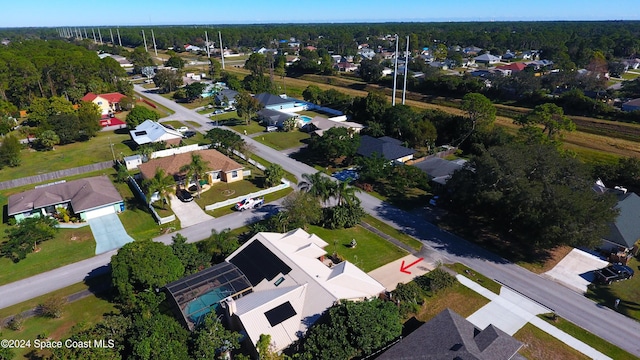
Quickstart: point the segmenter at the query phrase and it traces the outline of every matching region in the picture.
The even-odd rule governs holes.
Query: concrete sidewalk
[[[593,359],[604,360],[613,360],[590,346],[555,327],[537,316],[543,313],[551,312],[551,310],[509,289],[502,287],[499,295],[492,292],[464,276],[458,274],[456,278],[464,285],[492,301],[467,318],[472,323],[480,329],[485,329],[490,323],[511,336],[526,324],[530,323],[574,349]]]

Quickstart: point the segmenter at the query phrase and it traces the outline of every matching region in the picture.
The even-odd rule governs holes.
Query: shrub
[[[441,268],[437,268],[427,274],[429,281],[429,287],[432,292],[436,293],[440,291],[453,286],[456,282],[456,278]]]
[[[62,315],[64,307],[66,303],[66,299],[58,296],[54,296],[49,298],[43,303],[39,305],[39,311],[40,315],[47,317],[54,318],[60,318]]]
[[[14,331],[18,331],[22,330],[24,323],[24,319],[22,315],[20,314],[16,314],[8,323],[8,328]]]

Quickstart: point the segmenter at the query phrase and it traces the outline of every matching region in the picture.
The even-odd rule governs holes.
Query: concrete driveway
[[[543,274],[543,276],[553,280],[571,289],[580,293],[585,293],[589,284],[594,280],[594,275],[593,270],[599,269],[607,266],[609,262],[595,255],[578,249],[574,249],[568,254],[552,269]]]
[[[96,242],[96,247],[95,254],[98,255],[113,250],[118,249],[127,243],[135,241],[126,232],[117,214],[114,213],[93,218],[88,220],[92,232]]]
[[[397,287],[398,283],[407,283],[413,280],[415,277],[420,276],[436,268],[438,266],[425,260],[422,260],[414,255],[408,255],[402,258],[401,258],[369,272],[368,275],[375,279],[385,287],[389,291],[393,291]],[[400,271],[403,261],[404,261],[405,270],[410,274]],[[419,261],[408,268],[407,266],[417,261]]]
[[[181,227],[184,228],[198,224],[213,219],[213,217],[205,213],[203,209],[194,201],[188,202],[183,202],[173,195],[171,195],[171,208],[180,221],[181,223]]]

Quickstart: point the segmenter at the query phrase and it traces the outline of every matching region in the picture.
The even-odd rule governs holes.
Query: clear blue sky
[[[0,27],[18,27],[37,26],[44,27],[67,26],[144,25],[283,23],[340,22],[452,21],[491,21],[556,20],[640,20],[640,2],[636,0],[457,0],[450,1],[434,0],[399,0],[395,1],[369,0],[297,0],[205,0],[178,1],[172,0],[109,0],[105,1],[77,0],[5,0],[0,7]]]

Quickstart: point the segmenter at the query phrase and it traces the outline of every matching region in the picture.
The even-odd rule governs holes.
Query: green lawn
[[[413,248],[415,251],[419,251],[422,247],[422,243],[418,240],[391,226],[375,218],[370,215],[366,215],[363,221],[376,228],[386,234]]]
[[[186,122],[187,124],[187,125],[195,129],[200,128],[201,126],[201,124],[195,121],[189,120],[187,120],[183,122]]]
[[[194,192],[194,199],[202,209],[207,205],[209,205],[233,198],[262,190],[264,189],[258,186],[257,183],[263,181],[254,176],[253,181],[245,180],[237,181],[232,183],[220,182],[215,184],[209,189],[201,193],[200,198]]]
[[[640,359],[599,337],[583,329],[564,319],[558,317],[555,321],[550,318],[552,317],[542,314],[544,315],[539,315],[539,317],[565,332],[591,346],[595,349],[612,358],[613,359]]]
[[[552,359],[577,360],[590,359],[581,353],[565,344],[561,341],[532,325],[528,323],[512,336],[524,344],[519,353],[528,359]]]
[[[234,118],[234,119],[225,120],[224,125],[229,127],[242,134],[246,130],[246,134],[251,134],[263,132],[265,131],[265,127],[261,125],[258,122],[251,120],[248,126],[245,120],[241,119]]]
[[[174,113],[172,110],[159,104],[144,96],[137,93],[136,92],[136,97],[143,98],[152,103],[156,105],[156,108],[152,108],[152,110],[157,111],[161,116],[162,117],[170,115]]]
[[[127,144],[131,142],[129,133],[124,128],[122,130],[99,132],[97,136],[85,142],[79,142],[55,147],[55,150],[49,151],[34,151],[30,149],[23,149],[21,152],[21,165],[17,167],[4,167],[0,173],[0,181],[8,180],[35,175],[106,161],[113,160],[114,153],[117,158],[133,154],[133,152]],[[113,153],[112,153],[110,144],[113,144]]]
[[[74,326],[81,324],[88,327],[95,324],[101,320],[105,314],[118,312],[116,306],[105,299],[93,295],[65,305],[62,316],[56,319],[37,316],[25,320],[22,331],[15,331],[8,329],[3,329],[3,338],[31,340],[33,347],[33,341],[40,335],[45,335],[55,340],[60,340],[65,338],[72,334]],[[33,349],[15,349],[16,359],[26,358],[26,354]],[[47,299],[50,295],[45,295],[42,300]]]
[[[445,265],[460,274],[481,285],[496,294],[500,294],[501,285],[494,281],[466,266],[460,263],[458,263]]]
[[[421,321],[426,322],[447,308],[449,308],[464,317],[468,317],[488,303],[490,301],[457,281],[456,280],[455,285],[427,298],[418,314],[416,314],[416,318]]]
[[[636,73],[632,73],[628,72],[623,74],[622,73],[622,78],[626,80],[633,80],[639,77],[640,75]]]
[[[301,115],[305,115],[310,117],[312,118],[316,116],[319,116],[327,118],[337,116],[332,114],[320,111],[308,110],[304,110],[306,111],[297,112],[297,114]]]
[[[153,216],[146,206],[135,198],[132,191],[127,183],[113,183],[125,201],[126,210],[118,215],[128,234],[135,240],[151,239],[161,234],[160,228],[155,221]],[[178,221],[175,221],[166,226],[171,226],[178,227]]]
[[[615,300],[620,299],[621,301],[617,311],[629,317],[640,320],[640,276],[636,275],[630,279],[614,283],[610,285],[593,285],[589,286],[586,296],[599,304],[613,309]],[[640,267],[640,261],[636,258],[632,258],[628,265],[637,272]]]
[[[283,150],[303,145],[303,140],[309,139],[309,134],[301,131],[294,130],[289,132],[276,132],[268,133],[254,137],[254,141],[255,140],[263,144],[273,148],[277,150]]]
[[[357,266],[364,271],[368,272],[395,260],[407,255],[405,251],[397,247],[393,244],[359,226],[347,229],[341,229],[331,230],[311,225],[308,229],[308,233],[313,233],[317,235],[329,244],[325,249],[330,254],[335,252],[339,255]],[[349,245],[352,239],[356,239],[358,245],[354,248],[350,248]]]
[[[22,279],[94,256],[96,245],[89,225],[78,229],[60,229],[55,238],[38,244],[39,252],[28,254],[26,258],[17,263],[13,263],[9,258],[0,258],[0,285],[2,285]]]

